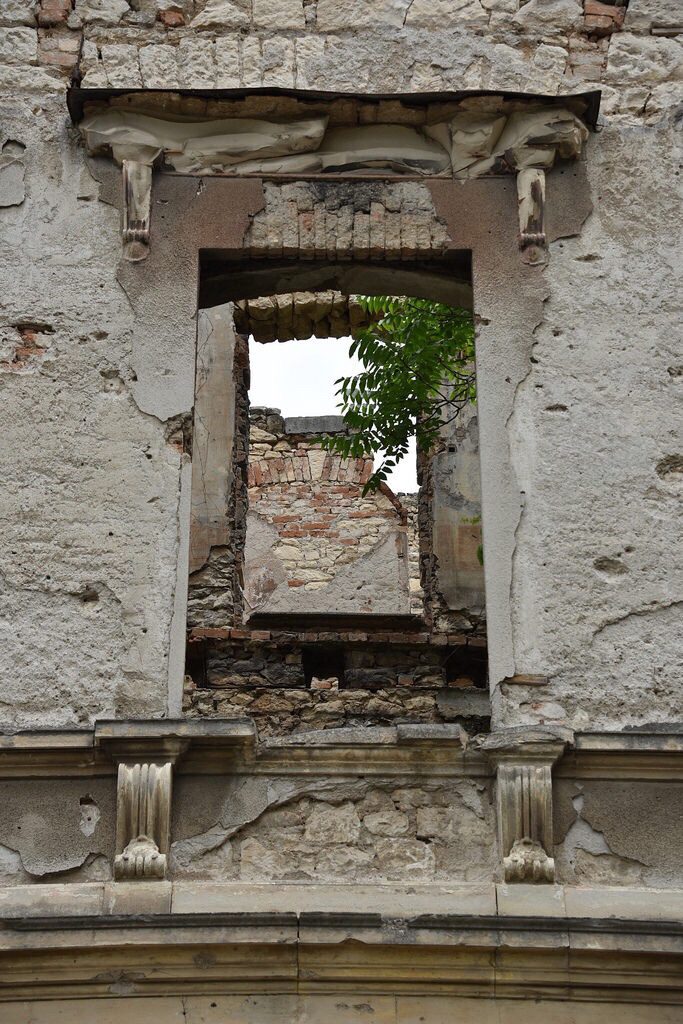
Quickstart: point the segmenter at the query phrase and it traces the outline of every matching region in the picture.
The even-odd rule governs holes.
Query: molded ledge
[[[99,721],[92,730],[29,731],[0,736],[0,778],[44,778],[115,774],[117,758],[145,758],[176,757],[179,774],[243,771],[290,774],[320,770],[347,773],[351,768],[373,774],[395,771],[439,772],[455,775],[490,776],[493,772],[489,759],[518,755],[532,738],[528,730],[515,730],[469,739],[457,725],[400,725],[393,727],[357,727],[314,731],[259,741],[252,719]],[[634,778],[683,780],[683,731],[664,733],[577,733],[555,767],[555,776],[578,778]],[[538,745],[562,743],[566,740],[551,731],[542,733],[532,733]]]

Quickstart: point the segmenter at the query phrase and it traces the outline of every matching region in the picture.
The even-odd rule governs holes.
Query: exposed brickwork
[[[38,6],[37,13],[37,17],[38,25],[43,28],[49,28],[66,23],[67,19],[71,13],[73,8],[72,0],[41,0]]]
[[[8,358],[0,359],[0,372],[22,373],[35,369],[50,346],[53,329],[47,325],[33,324],[15,324],[15,335],[7,352]]]
[[[322,451],[316,432],[300,434],[288,432],[277,409],[252,409],[250,431],[249,500],[250,517],[245,582],[246,604],[253,610],[284,611],[280,595],[283,587],[319,592],[323,602],[328,586],[341,579],[341,574],[378,550],[385,541],[391,542],[385,557],[396,560],[396,585],[405,589],[404,612],[408,613],[407,549],[409,545],[406,513],[386,486],[363,497],[363,487],[373,472],[372,458],[347,459]],[[372,590],[363,589],[363,567],[357,580],[349,579],[349,585],[358,595],[353,604],[354,613],[376,612]],[[271,550],[250,560],[249,532],[265,528],[272,532]],[[275,558],[285,577],[281,581],[271,563]],[[272,593],[278,587],[275,607]],[[339,610],[351,611],[344,603]]]
[[[65,28],[57,28],[55,29],[41,29],[38,33],[39,55],[42,64],[55,67],[67,71],[72,71],[76,66],[80,50],[80,41],[79,36]]]
[[[305,260],[330,256],[340,260],[414,260],[419,256],[438,257],[445,251],[448,241],[445,227],[435,216],[429,192],[419,183],[378,182],[344,187],[297,182],[265,185],[267,203],[264,211],[254,217],[247,240],[251,257],[275,258],[296,255]]]
[[[614,3],[599,2],[599,0],[584,0],[584,29],[589,35],[602,36],[609,35],[623,26],[627,6]]]

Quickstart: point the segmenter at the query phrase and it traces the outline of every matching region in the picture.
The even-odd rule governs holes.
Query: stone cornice
[[[634,890],[484,886],[445,888],[430,886],[247,886],[149,882],[17,887],[0,894],[0,1000],[77,996],[94,998],[110,994],[111,977],[130,976],[136,995],[251,991],[360,991],[463,995],[525,996],[531,986],[537,997],[680,1004],[683,998],[680,956],[683,951],[682,892]],[[341,908],[362,905],[361,912]]]
[[[40,778],[115,775],[118,760],[173,760],[178,774],[219,774],[223,773],[377,775],[406,774],[485,777],[493,775],[495,761],[513,763],[522,759],[557,760],[553,770],[556,777],[587,778],[620,778],[683,781],[683,733],[580,733],[565,747],[563,738],[549,736],[532,744],[520,734],[514,741],[510,733],[470,741],[458,726],[399,725],[395,727],[338,729],[258,741],[253,721],[248,719],[166,720],[97,723],[93,729],[80,731],[64,730],[24,732],[0,736],[0,778]]]
[[[666,732],[597,732],[576,734],[573,745],[555,766],[554,773],[556,777],[588,778],[615,778],[672,781],[683,781],[683,732],[680,728],[676,731]]]

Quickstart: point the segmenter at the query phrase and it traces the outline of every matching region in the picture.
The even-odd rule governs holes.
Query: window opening
[[[356,332],[354,294],[327,290],[271,292],[264,286],[271,271],[262,263],[255,268],[254,285],[243,266],[229,276],[235,290],[226,303],[201,310],[193,448],[193,499],[224,495],[224,504],[208,533],[196,530],[198,555],[190,573],[187,706],[202,714],[251,714],[264,735],[345,724],[385,724],[396,721],[467,721],[475,707],[477,728],[487,719],[486,669],[476,404],[450,419],[445,414],[437,444],[399,466],[410,474],[410,489],[391,488],[389,480],[364,495],[363,490],[377,463],[370,452],[346,457],[326,442],[351,435],[335,401],[335,381],[362,370],[362,360],[348,356],[349,338]],[[334,269],[315,266],[311,272],[323,280]],[[301,264],[293,263],[296,284],[303,284]],[[275,279],[280,288],[288,278],[281,272]],[[210,290],[219,298],[215,277]]]
[[[351,336],[335,337],[312,336],[306,339],[293,339],[268,346],[255,340],[252,333],[249,340],[250,381],[249,393],[250,407],[276,408],[285,419],[297,417],[340,417],[340,399],[336,394],[336,380],[360,373],[364,365],[357,356],[349,354]],[[410,438],[408,454],[387,477],[387,485],[397,495],[418,494],[416,442],[414,435]],[[373,460],[378,465],[384,454],[380,449]]]

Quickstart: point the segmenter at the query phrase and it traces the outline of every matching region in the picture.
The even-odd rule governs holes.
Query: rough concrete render
[[[677,129],[681,89],[681,5],[669,0],[0,0],[0,682],[0,1018],[10,1024],[234,1021],[238,1024],[439,1024],[443,1021],[674,1024],[681,1012],[683,742],[680,393],[682,377]],[[412,295],[469,309],[476,328],[477,400],[420,459],[418,496],[360,495],[368,465],[344,469],[316,447],[304,421],[249,409],[248,334],[269,345],[297,337],[349,335],[366,323],[354,295]],[[318,480],[346,490],[319,520],[303,489]],[[353,557],[321,544],[306,560],[303,542],[321,520]]]

